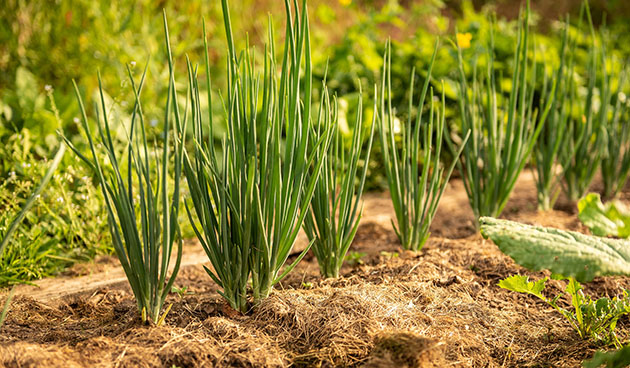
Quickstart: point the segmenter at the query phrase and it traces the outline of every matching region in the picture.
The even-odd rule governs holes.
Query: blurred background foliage
[[[59,143],[58,132],[62,131],[80,147],[84,138],[78,134],[78,106],[72,90],[72,78],[80,86],[90,113],[98,90],[97,69],[101,73],[108,106],[119,121],[126,122],[132,107],[133,95],[125,67],[129,64],[137,79],[148,61],[149,71],[143,95],[144,114],[155,138],[162,120],[168,76],[163,37],[162,10],[167,12],[174,55],[180,75],[178,90],[185,97],[185,56],[201,64],[203,52],[202,16],[206,23],[215,102],[225,85],[226,50],[220,2],[196,0],[4,0],[0,12],[0,235],[46,170],[47,160]],[[407,98],[410,88],[419,89],[437,37],[442,44],[433,73],[432,88],[441,93],[443,81],[447,107],[447,122],[457,118],[456,59],[451,42],[456,36],[468,61],[478,57],[479,67],[483,66],[484,49],[488,44],[492,15],[496,13],[496,65],[501,68],[504,88],[509,90],[510,70],[520,1],[420,0],[309,0],[315,77],[322,80],[327,72],[328,87],[339,97],[342,121],[354,121],[359,90],[364,91],[364,124],[371,122],[373,85],[380,80],[385,40],[390,36],[394,44],[392,75],[393,100],[400,122],[418,111],[409,111]],[[90,259],[111,249],[102,200],[93,175],[70,154],[66,154],[62,165],[0,261],[0,285],[31,280],[56,273],[78,261]],[[567,13],[575,20],[581,4],[581,0],[531,0],[535,14],[536,53],[532,61],[550,71],[555,65],[563,18]],[[268,16],[272,13],[276,29],[282,29],[284,21],[284,3],[276,0],[231,0],[233,26],[238,35],[235,39],[243,48],[246,33],[251,44],[262,50],[265,42]],[[610,47],[614,59],[625,60],[630,54],[630,45],[620,37],[629,31],[630,3],[620,0],[593,0],[590,5],[597,24],[607,24]],[[376,145],[367,185],[371,190],[384,187],[379,149]],[[407,85],[413,67],[420,77],[414,86]],[[585,39],[580,58],[586,58],[588,43]],[[222,122],[217,118],[216,135],[222,135]],[[587,32],[575,27],[571,32]],[[348,137],[354,127],[347,126]]]

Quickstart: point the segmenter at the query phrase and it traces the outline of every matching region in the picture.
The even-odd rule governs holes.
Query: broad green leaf
[[[538,297],[544,300],[545,298],[542,294],[542,290],[544,290],[547,277],[534,282],[529,280],[528,276],[514,275],[502,280],[498,284],[499,287],[509,290],[517,292],[530,294]]]
[[[624,240],[603,238],[585,235],[581,233],[528,225],[506,220],[501,220],[483,216],[480,220],[482,235],[497,244],[501,251],[510,256],[514,261],[522,266],[532,270],[549,270],[553,273],[558,273],[568,277],[573,277],[581,282],[587,282],[598,276],[621,275],[630,275],[630,242]]]
[[[602,236],[608,236],[610,235],[622,238],[630,238],[630,211],[621,201],[611,201],[603,205],[599,193],[590,193],[578,202],[579,218],[595,235]]]

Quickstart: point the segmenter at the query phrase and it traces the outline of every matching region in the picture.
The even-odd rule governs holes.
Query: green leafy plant
[[[13,234],[24,219],[27,213],[33,206],[38,199],[41,193],[47,185],[62,160],[66,150],[66,146],[62,143],[56,154],[45,175],[40,184],[25,203],[20,211],[12,221],[7,230],[4,234],[0,243],[0,258],[4,250],[8,244]]]
[[[613,236],[621,238],[630,238],[630,210],[622,202],[614,200],[603,204],[599,193],[589,193],[578,202],[579,219],[590,229],[592,233],[598,236]]]
[[[12,221],[7,230],[2,236],[0,243],[0,260],[3,256],[3,253],[11,238],[26,215],[26,214],[33,206],[57,169],[66,151],[66,147],[63,143],[59,148],[55,156],[39,186],[35,190]],[[4,305],[0,313],[0,328],[1,328],[8,312],[11,301],[16,288],[12,288],[8,295]]]
[[[164,321],[170,307],[162,313],[163,305],[178,272],[182,254],[182,246],[178,222],[179,192],[183,152],[183,137],[175,135],[171,151],[171,121],[173,117],[178,131],[183,129],[176,97],[174,73],[166,17],[164,13],[164,30],[169,59],[169,92],[166,103],[161,149],[150,153],[149,144],[147,140],[141,97],[148,64],[137,86],[130,68],[128,72],[135,98],[135,104],[127,136],[128,140],[122,156],[112,142],[112,123],[109,118],[103,90],[100,88],[100,108],[96,107],[98,135],[92,133],[81,95],[75,82],[75,91],[82,117],[81,122],[88,139],[92,158],[86,158],[66,137],[66,142],[73,150],[98,176],[107,211],[114,247],[134,294],[143,322],[149,320],[159,325]],[[171,254],[177,237],[178,250],[174,266],[169,277],[167,276],[171,262]],[[170,190],[168,186],[168,176],[173,165],[174,188]],[[135,194],[134,182],[139,186]],[[101,146],[105,153],[98,152]]]
[[[364,156],[362,158],[364,136],[362,126],[362,97],[360,93],[355,124],[353,128],[351,144],[349,148],[345,147],[343,133],[338,121],[337,103],[331,108],[327,88],[324,86],[317,119],[317,129],[311,129],[313,136],[311,140],[315,141],[322,135],[322,131],[332,124],[333,136],[327,152],[316,152],[315,161],[324,161],[310,204],[310,212],[305,218],[303,227],[312,244],[311,248],[317,259],[321,275],[326,278],[339,276],[339,272],[349,248],[356,234],[362,214],[359,204],[365,183],[376,124],[376,114],[373,114],[373,119],[367,138],[368,142]],[[363,168],[359,171],[361,160]]]
[[[88,261],[98,254],[106,254],[114,252],[108,232],[106,217],[102,215],[101,210],[104,205],[90,170],[76,162],[72,155],[65,155],[45,190],[41,192],[37,200],[10,241],[3,250],[3,255],[0,259],[0,286],[25,282],[55,275],[77,262]],[[21,137],[16,134],[8,138],[5,146],[0,147],[0,155],[10,150],[10,155],[4,155],[7,173],[0,180],[0,233],[6,231],[12,219],[21,209],[44,176],[51,161],[38,159],[32,152],[31,141],[27,130]]]
[[[482,216],[498,216],[506,205],[518,177],[528,160],[542,128],[552,100],[551,95],[543,111],[540,124],[536,124],[536,112],[533,107],[534,89],[530,87],[536,81],[536,67],[529,73],[529,22],[530,14],[529,5],[520,20],[513,63],[512,67],[514,71],[508,98],[505,98],[501,86],[497,80],[497,73],[494,63],[494,30],[490,29],[490,43],[487,55],[487,69],[484,78],[478,77],[476,60],[473,64],[473,78],[472,87],[467,84],[461,47],[457,46],[460,79],[459,84],[460,130],[465,133],[470,132],[470,139],[464,146],[463,153],[458,163],[470,204],[477,219]]]
[[[530,282],[527,276],[515,275],[500,281],[498,285],[504,289],[536,296],[562,314],[583,340],[589,338],[606,345],[614,344],[618,349],[622,346],[614,332],[617,322],[621,317],[630,313],[630,296],[625,289],[621,298],[614,297],[612,300],[608,298],[601,298],[594,300],[583,293],[581,285],[573,278],[569,278],[565,291],[570,297],[573,310],[568,310],[562,307],[558,302],[562,295],[560,294],[551,299],[544,296],[543,292],[547,278],[541,279],[535,282]]]
[[[580,282],[589,282],[596,276],[630,275],[630,242],[626,240],[605,238],[587,235],[578,232],[528,225],[507,220],[501,220],[483,216],[480,220],[481,226],[481,234],[486,238],[490,238],[500,249],[504,253],[511,257],[516,263],[530,270],[549,270],[554,273],[569,277],[573,277]]]
[[[368,254],[363,252],[349,251],[344,258],[345,261],[348,265],[353,266],[364,264],[362,258],[366,256]]]
[[[481,232],[484,237],[489,238],[506,254],[510,256],[516,263],[530,270],[548,270],[555,274],[570,279],[565,292],[571,296],[572,312],[560,307],[557,302],[560,296],[549,299],[542,295],[545,286],[546,278],[532,283],[527,277],[516,275],[501,281],[498,286],[514,291],[535,295],[556,309],[567,319],[582,338],[593,338],[606,344],[614,343],[617,347],[621,346],[614,333],[617,321],[622,315],[630,313],[630,298],[628,291],[624,291],[623,297],[610,299],[602,298],[595,301],[583,294],[579,282],[588,282],[597,276],[630,275],[630,242],[623,240],[596,237],[575,232],[528,225],[506,220],[481,217]]]
[[[0,96],[0,131],[21,132],[28,130],[31,134],[36,144],[34,150],[43,155],[48,153],[48,141],[56,142],[55,130],[62,128],[58,113],[46,108],[47,96],[52,100],[52,87],[48,86],[44,91],[40,92],[41,88],[38,84],[34,74],[22,67],[18,67],[15,73],[15,79],[14,88],[1,91]],[[46,145],[47,150],[41,147]]]
[[[107,225],[98,212],[103,204],[96,193],[98,189],[93,183],[92,175],[85,167],[74,165],[74,157],[62,156],[46,190],[40,192],[30,211],[24,215],[23,224],[4,246],[0,263],[0,286],[29,281],[53,275],[78,261],[88,260],[97,254],[113,251],[107,240]],[[53,149],[58,146],[58,140],[54,134],[55,127],[61,127],[63,119],[53,94],[54,90],[51,86],[46,86],[45,93],[24,96],[23,100],[33,99],[36,113],[25,121],[13,120],[9,123],[0,116],[0,195],[0,233],[6,231],[13,219],[27,202],[37,184],[45,178],[50,162],[45,158],[54,154]],[[19,96],[24,90],[37,92],[38,86],[27,72],[19,72],[19,89],[11,92]],[[14,113],[4,105],[4,113]],[[42,117],[50,117],[51,123],[46,122]]]
[[[391,44],[388,43],[384,59],[382,90],[380,97],[380,140],[390,193],[396,214],[397,226],[392,220],[392,225],[404,249],[419,251],[430,235],[429,229],[449,179],[456,164],[455,159],[447,170],[440,163],[441,151],[445,129],[445,98],[442,92],[441,109],[436,108],[432,88],[429,94],[429,113],[428,122],[423,122],[423,108],[426,101],[432,69],[439,46],[437,42],[426,76],[417,108],[418,112],[414,123],[410,114],[406,125],[401,128],[400,152],[396,140],[396,119],[391,101],[392,92],[391,81]],[[413,88],[409,96],[409,112],[413,109]],[[459,157],[468,138],[468,134],[455,157]],[[410,86],[414,86],[415,70],[411,76]]]
[[[624,368],[630,365],[630,346],[626,346],[616,351],[607,352],[597,351],[591,359],[584,362],[583,365],[584,368],[599,368],[604,365],[607,368]]]
[[[263,73],[255,71],[252,51],[248,49],[238,55],[235,50],[228,1],[222,0],[229,55],[228,76],[229,84],[225,106],[227,132],[222,144],[222,159],[218,158],[213,142],[204,139],[206,132],[212,137],[212,114],[206,118],[200,115],[199,89],[195,69],[189,63],[189,77],[192,87],[190,96],[195,145],[192,159],[186,156],[184,166],[194,210],[199,223],[194,229],[215,270],[206,269],[211,278],[223,289],[220,293],[234,309],[245,313],[249,308],[247,293],[250,277],[254,305],[267,297],[275,284],[287,275],[305,255],[308,247],[289,265],[283,269],[308,210],[333,130],[325,128],[317,141],[313,141],[309,129],[311,125],[311,57],[308,14],[305,1],[300,12],[296,6],[294,20],[289,0],[285,1],[287,21],[283,58],[278,79],[273,24],[269,22],[269,43],[265,48]],[[190,209],[186,206],[192,223],[194,217]],[[207,76],[206,84],[210,87],[210,80]]]
[[[171,288],[171,292],[177,294],[180,299],[182,299],[187,295],[193,294],[193,293],[188,291],[188,286],[186,286],[179,288],[174,286]]]

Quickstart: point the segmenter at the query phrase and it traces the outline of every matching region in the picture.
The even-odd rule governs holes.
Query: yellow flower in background
[[[352,2],[352,0],[339,0],[339,3],[344,6],[349,6]]]
[[[457,33],[456,35],[457,43],[461,49],[465,49],[470,47],[471,46],[472,34],[467,32],[468,33]]]

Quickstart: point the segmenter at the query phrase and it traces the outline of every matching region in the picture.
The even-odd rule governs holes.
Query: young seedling
[[[13,287],[9,293],[7,297],[3,307],[0,311],[0,328],[2,328],[2,326],[6,318],[7,313],[8,313],[11,301],[13,297],[15,291],[15,287]]]
[[[347,264],[351,266],[355,266],[364,264],[363,257],[367,256],[367,253],[361,252],[351,251],[346,254],[347,255],[343,258]]]
[[[622,345],[614,332],[618,319],[630,313],[630,298],[629,291],[624,290],[621,298],[614,297],[612,300],[608,298],[602,298],[595,300],[583,293],[581,285],[573,278],[569,278],[565,293],[570,296],[573,310],[568,310],[560,306],[558,301],[562,295],[560,294],[551,299],[547,298],[542,294],[547,278],[542,279],[535,282],[530,282],[527,276],[515,275],[500,281],[498,285],[505,289],[535,296],[542,300],[563,315],[580,337],[584,339],[592,339],[607,346],[613,344],[620,349]]]
[[[222,157],[218,157],[212,138],[212,107],[207,117],[201,115],[199,91],[196,69],[189,62],[190,98],[195,145],[192,155],[184,158],[184,170],[190,190],[193,210],[186,203],[186,208],[194,229],[213,266],[213,270],[206,269],[211,278],[222,288],[221,294],[234,309],[244,313],[249,309],[248,291],[251,284],[254,306],[269,295],[273,286],[287,275],[305,255],[308,247],[288,266],[284,267],[308,210],[330,141],[332,129],[323,129],[321,138],[312,137],[310,131],[312,77],[308,12],[304,1],[300,12],[295,1],[295,20],[289,2],[285,1],[287,19],[285,45],[278,79],[273,25],[270,19],[268,31],[268,44],[265,48],[263,73],[256,71],[252,51],[248,48],[238,55],[235,51],[228,2],[221,0],[228,46],[228,88],[224,105],[224,116],[228,131],[222,143]],[[206,72],[209,66],[206,43]],[[210,77],[206,78],[206,85],[210,89]],[[212,106],[209,93],[208,105]]]
[[[360,92],[355,124],[349,149],[344,148],[344,138],[338,126],[338,113],[337,102],[331,107],[327,89],[324,84],[318,115],[317,128],[311,129],[314,141],[321,136],[323,130],[332,125],[333,133],[332,142],[327,152],[321,152],[322,156],[316,156],[316,161],[324,161],[311,202],[310,211],[304,222],[304,229],[312,244],[311,248],[318,261],[321,275],[326,278],[339,276],[339,272],[349,248],[356,234],[362,214],[359,204],[366,178],[376,123],[376,114],[374,114],[367,138],[367,147],[363,158],[361,159],[365,137],[362,125],[362,96]],[[376,112],[376,99],[372,110]],[[359,173],[359,167],[361,160],[363,167]]]
[[[473,79],[472,86],[468,85],[461,48],[457,47],[460,80],[459,84],[460,130],[465,133],[470,132],[470,138],[464,147],[461,159],[457,161],[462,174],[464,186],[475,217],[488,216],[497,217],[503,211],[519,175],[529,159],[530,155],[544,125],[545,116],[550,109],[551,97],[542,111],[541,124],[536,124],[537,113],[533,107],[534,89],[530,87],[536,81],[536,67],[529,71],[529,57],[530,53],[529,28],[530,9],[529,2],[525,12],[520,18],[514,60],[512,65],[513,75],[508,98],[506,99],[497,78],[494,62],[494,30],[490,29],[490,43],[488,50],[485,78],[478,77],[476,60],[473,66]]]
[[[112,123],[109,118],[99,73],[100,108],[96,108],[98,135],[92,133],[81,95],[75,82],[74,86],[82,118],[81,122],[89,143],[91,158],[84,156],[67,138],[65,143],[97,174],[105,201],[109,224],[116,253],[124,270],[136,300],[143,322],[150,321],[158,325],[162,323],[170,308],[162,312],[166,296],[170,292],[181,262],[182,246],[178,223],[179,195],[183,150],[183,136],[175,135],[171,150],[171,127],[173,115],[177,131],[185,131],[176,100],[175,82],[166,15],[164,15],[164,28],[169,64],[169,80],[161,146],[151,153],[147,139],[141,97],[148,65],[137,85],[129,66],[128,72],[135,99],[124,155],[119,155],[112,141]],[[178,247],[174,267],[168,277],[172,251],[176,238]],[[174,185],[172,191],[168,185],[172,166]]]
[[[380,140],[386,175],[394,209],[396,214],[397,225],[392,221],[394,229],[404,249],[416,251],[421,249],[429,237],[429,229],[435,215],[440,200],[444,192],[457,161],[468,139],[467,133],[458,152],[454,153],[455,159],[448,169],[444,168],[440,161],[445,129],[445,98],[442,92],[441,109],[436,106],[432,90],[428,93],[433,65],[439,46],[437,42],[434,51],[420,95],[415,123],[410,113],[407,123],[401,130],[401,148],[399,149],[396,142],[395,116],[391,101],[392,96],[391,83],[391,43],[388,41],[384,57],[383,78],[380,96]],[[412,111],[415,70],[411,76],[409,102],[409,111]],[[427,94],[429,99],[429,112],[428,121],[423,121],[423,115]]]

